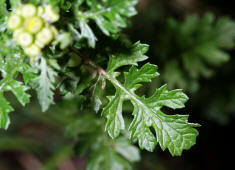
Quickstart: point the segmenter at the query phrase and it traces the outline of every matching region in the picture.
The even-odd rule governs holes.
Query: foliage
[[[113,140],[106,135],[103,128],[102,124],[103,124],[102,120],[97,119],[94,115],[82,115],[77,119],[70,124],[67,128],[67,135],[71,137],[78,137],[78,141],[77,145],[78,147],[76,150],[82,155],[88,153],[88,151],[92,150],[90,157],[88,161],[88,170],[99,170],[104,169],[102,170],[115,169],[131,169],[130,162],[135,162],[140,160],[140,157],[138,148],[130,144],[127,137],[124,136],[115,140]],[[74,129],[78,129],[75,132]]]
[[[122,114],[122,105],[125,100],[130,100],[134,107],[133,115],[135,116],[129,128],[132,140],[138,140],[140,147],[152,152],[158,141],[163,150],[168,149],[172,155],[181,155],[183,149],[189,149],[195,142],[196,137],[198,133],[193,127],[198,126],[195,124],[188,124],[187,122],[188,116],[175,115],[173,116],[165,115],[160,109],[164,106],[175,109],[184,107],[184,104],[189,98],[180,90],[167,91],[167,86],[163,86],[156,90],[156,92],[150,98],[140,97],[134,93],[136,90],[141,87],[141,82],[149,82],[158,75],[155,65],[145,64],[141,69],[137,69],[134,65],[130,68],[129,72],[124,73],[125,77],[124,85],[121,84],[115,79],[118,74],[115,70],[124,65],[130,64],[137,65],[137,61],[140,60],[145,57],[146,47],[140,44],[136,44],[138,51],[143,53],[137,55],[136,61],[132,61],[135,56],[125,56],[125,62],[119,62],[119,58],[114,56],[110,58],[106,76],[112,83],[115,86],[116,90],[115,96],[109,96],[109,104],[104,109],[102,113],[106,116],[107,120],[106,129],[111,137],[114,138],[118,136],[121,130],[125,130],[125,126]],[[154,128],[156,135],[156,139],[151,131],[150,127]]]
[[[93,1],[89,0],[86,0],[86,4],[88,8],[87,10],[85,7],[85,12],[81,12],[82,8],[81,5],[84,4],[83,1],[78,1],[75,6],[74,9],[74,14],[76,17],[77,22],[76,24],[78,28],[78,25],[81,31],[80,36],[82,38],[86,38],[88,41],[89,46],[94,48],[95,47],[96,37],[89,25],[89,20],[94,20],[97,25],[105,35],[109,36],[109,35],[118,33],[119,32],[121,28],[125,28],[127,25],[126,18],[132,16],[136,14],[136,11],[134,7],[137,3],[137,0],[128,0],[124,1],[120,0],[103,0],[103,5],[100,4],[98,0]],[[80,10],[77,9],[80,8]]]
[[[227,17],[221,17],[216,20],[214,15],[210,13],[207,13],[200,18],[196,15],[190,15],[186,17],[184,21],[180,22],[172,18],[168,20],[164,28],[165,28],[163,32],[159,37],[159,41],[157,44],[157,51],[161,58],[168,58],[168,62],[164,69],[164,73],[163,76],[164,80],[168,82],[170,87],[172,88],[176,87],[185,88],[193,92],[198,90],[199,86],[198,81],[201,76],[206,77],[210,77],[214,74],[213,68],[221,65],[226,62],[230,59],[230,55],[226,51],[234,48],[235,31],[235,22]]]
[[[22,5],[25,1],[11,1],[3,0],[0,5],[0,12],[1,16],[0,21],[0,69],[1,73],[0,90],[0,127],[5,129],[9,127],[10,120],[8,114],[14,110],[6,96],[11,91],[23,106],[30,102],[30,96],[36,92],[43,112],[47,111],[53,103],[60,105],[60,101],[74,101],[79,110],[75,109],[76,114],[68,113],[67,117],[61,115],[61,119],[70,119],[65,124],[68,136],[80,139],[76,143],[80,142],[84,153],[90,153],[88,163],[88,169],[93,170],[102,169],[132,169],[132,163],[140,160],[139,150],[132,144],[138,142],[140,148],[145,149],[152,152],[158,143],[162,150],[168,149],[172,156],[180,156],[183,150],[190,149],[196,142],[198,124],[188,123],[188,115],[168,114],[163,113],[163,108],[178,109],[183,108],[188,98],[180,89],[168,91],[167,84],[156,89],[154,94],[149,97],[138,93],[142,83],[150,83],[152,79],[158,77],[157,66],[150,63],[138,65],[147,59],[148,46],[139,42],[133,44],[120,31],[130,25],[128,18],[137,14],[135,7],[137,0],[101,0],[81,0],[77,1],[51,0],[32,0],[26,1],[36,5],[42,5],[49,4],[60,10],[60,21],[54,24],[59,32],[51,44],[42,49],[42,53],[35,57],[26,57],[22,49],[16,44],[11,32],[7,29],[6,24],[13,9]],[[129,101],[134,109],[128,111],[132,113],[132,118],[124,115],[125,101]],[[70,146],[62,151],[68,154],[72,154]],[[94,112],[102,114],[106,119],[94,116]],[[53,166],[49,161],[48,167]],[[66,105],[67,110],[70,105]]]
[[[4,50],[1,50],[2,54],[0,60],[0,69],[2,77],[1,81],[0,91],[1,89],[0,96],[1,104],[0,113],[1,117],[0,118],[0,127],[6,129],[7,129],[10,122],[8,115],[9,112],[13,111],[13,109],[10,105],[6,98],[4,97],[4,93],[9,91],[13,93],[21,104],[24,106],[30,101],[30,96],[26,91],[30,88],[26,85],[29,74],[23,70],[28,66],[28,65],[24,62],[25,58],[21,56],[21,52],[18,47],[18,49],[7,51],[7,53],[6,54]],[[25,79],[25,84],[15,79],[17,78],[19,73],[22,73],[26,80]],[[7,39],[3,39],[2,43],[7,43],[10,45],[14,42],[7,41]]]

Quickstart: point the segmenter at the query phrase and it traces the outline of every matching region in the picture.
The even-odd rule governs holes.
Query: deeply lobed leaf
[[[40,74],[40,75],[33,80],[34,87],[36,90],[38,95],[38,99],[44,113],[47,109],[48,111],[49,106],[54,103],[54,93],[53,91],[55,88],[53,84],[55,82],[55,78],[57,75],[57,73],[48,65],[46,60],[45,58],[41,58],[41,62],[39,66]]]
[[[78,1],[76,6],[74,10],[75,15],[78,22],[78,25],[81,31],[81,35],[79,35],[83,38],[87,38],[89,46],[94,48],[95,47],[95,43],[97,39],[92,29],[89,24],[90,20],[94,20],[97,25],[104,34],[108,36],[118,33],[121,29],[127,27],[127,18],[134,16],[137,12],[135,9],[135,5],[136,5],[138,1],[136,0],[115,0],[103,1],[103,3],[101,3],[97,0],[92,1],[88,0],[85,1],[89,8],[89,9],[84,12],[78,11],[78,7],[82,8],[82,5],[84,5],[84,1]]]
[[[141,97],[135,94],[135,91],[141,87],[141,83],[146,82],[151,82],[152,79],[159,75],[156,66],[148,63],[138,69],[134,66],[131,67],[129,71],[124,74],[125,78],[125,81],[123,85],[116,79],[115,69],[119,68],[125,64],[121,62],[114,65],[110,62],[113,65],[107,68],[112,68],[107,77],[112,83],[116,90],[115,95],[108,97],[109,103],[104,107],[102,114],[107,118],[106,129],[112,138],[116,138],[125,128],[124,119],[122,113],[122,109],[124,101],[129,100],[134,107],[133,114],[134,118],[129,127],[131,141],[135,141],[138,140],[140,147],[152,152],[158,142],[163,150],[167,148],[173,156],[181,155],[184,149],[188,149],[195,144],[198,131],[193,127],[198,127],[198,124],[194,124],[188,123],[188,115],[166,115],[161,110],[162,107],[167,107],[175,109],[184,107],[184,103],[189,99],[181,90],[176,90],[168,91],[167,86],[165,85],[156,90],[156,91],[150,98]],[[136,60],[139,56],[135,55],[129,58],[126,56],[126,65],[136,57]],[[155,134],[151,131],[150,127],[154,128]],[[115,62],[118,62],[117,58]]]
[[[26,91],[30,88],[21,82],[17,80],[16,79],[18,74],[22,68],[24,58],[19,55],[21,54],[13,49],[12,49],[11,53],[9,53],[5,58],[1,53],[1,52],[4,54],[5,52],[0,50],[0,71],[2,78],[0,81],[0,128],[2,128],[7,129],[10,122],[10,120],[7,114],[13,111],[13,109],[5,98],[3,94],[5,93],[3,92],[12,92],[16,97],[19,102],[24,106],[28,103],[30,102],[30,96]]]

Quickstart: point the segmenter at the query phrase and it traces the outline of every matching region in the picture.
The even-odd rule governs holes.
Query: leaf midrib
[[[156,116],[156,118],[160,120],[161,122],[165,122],[156,114],[155,115],[155,111],[153,111],[153,109],[148,108],[144,103],[137,98],[136,99],[135,95],[130,92],[122,85],[114,78],[110,76],[107,72],[103,71],[103,75],[114,84],[118,87],[129,96],[138,104],[142,106],[145,109],[143,110],[147,110],[155,116]],[[176,129],[169,124],[167,122],[167,125],[175,131],[178,135],[182,136],[182,134],[181,133],[176,130],[178,129]],[[162,129],[163,130],[170,136],[166,130]],[[146,121],[145,124],[147,124]],[[152,118],[152,115],[151,116]]]

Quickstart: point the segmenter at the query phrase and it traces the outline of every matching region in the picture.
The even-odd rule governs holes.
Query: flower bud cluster
[[[55,11],[51,5],[37,7],[32,4],[26,4],[24,5],[19,7],[14,11],[13,12],[9,18],[8,21],[7,25],[9,29],[13,31],[13,36],[17,43],[18,44],[24,49],[24,53],[28,56],[31,57],[35,57],[40,55],[41,54],[41,50],[47,45],[54,39],[55,39],[58,34],[58,33],[57,29],[51,24],[59,20],[59,14],[56,10]]]

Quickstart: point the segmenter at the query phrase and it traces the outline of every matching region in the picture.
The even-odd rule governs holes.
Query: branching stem
[[[98,74],[101,75],[102,75],[107,79],[113,84],[114,84],[123,91],[124,91],[124,93],[134,100],[137,103],[147,110],[149,110],[149,112],[153,112],[152,110],[147,107],[146,106],[142,101],[137,98],[136,97],[133,93],[129,91],[121,84],[120,83],[120,82],[111,76],[109,76],[111,75],[99,66],[94,63],[90,58],[84,57],[84,55],[82,55],[80,51],[79,52],[76,48],[72,48],[74,52],[75,52],[82,58],[83,62],[83,64],[88,65],[92,67],[96,70],[97,70]]]

